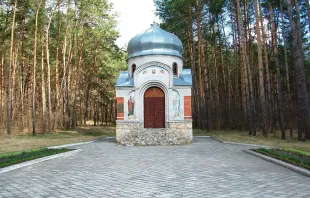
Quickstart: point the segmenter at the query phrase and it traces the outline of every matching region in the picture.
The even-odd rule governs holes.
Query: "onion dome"
[[[153,24],[149,29],[139,34],[133,38],[129,41],[127,50],[128,52],[128,58],[130,58],[147,55],[167,55],[176,56],[182,58],[183,47],[182,43],[178,37],[177,36],[162,29],[156,25]]]

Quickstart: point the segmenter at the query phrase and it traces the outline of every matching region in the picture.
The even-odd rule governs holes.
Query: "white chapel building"
[[[149,29],[131,39],[128,45],[128,71],[121,71],[116,83],[117,118],[116,123],[116,139],[118,144],[125,145],[169,145],[186,144],[192,142],[192,126],[191,103],[191,97],[192,77],[190,69],[183,69],[183,56],[182,58],[183,47],[182,43],[176,35],[163,30],[156,25],[152,25]]]

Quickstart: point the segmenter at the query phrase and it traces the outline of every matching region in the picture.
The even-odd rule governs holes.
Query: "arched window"
[[[173,63],[173,69],[172,67],[173,71],[173,75],[176,76],[178,75],[178,66],[176,62]]]
[[[132,64],[131,71],[132,77],[134,77],[134,73],[136,69],[136,64]]]

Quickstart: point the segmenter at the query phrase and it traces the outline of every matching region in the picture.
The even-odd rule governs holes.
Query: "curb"
[[[244,146],[261,147],[266,148],[273,148],[273,147],[262,145],[253,144],[241,143],[235,142],[225,141],[215,138],[217,137],[211,136],[211,138],[222,143],[229,144],[239,145]]]
[[[266,156],[262,154],[254,152],[255,151],[247,150],[242,150],[245,152],[254,156],[261,158],[265,160],[276,164],[282,166],[291,170],[298,173],[308,177],[310,177],[310,171],[309,171],[306,169],[290,164],[277,159],[271,158],[273,157]]]
[[[212,136],[193,136],[193,138],[197,138],[195,137],[200,138],[210,138]]]
[[[55,146],[46,147],[49,149],[65,148],[66,147],[77,146],[87,144],[96,142],[104,139],[109,139],[114,138],[116,137],[102,137],[104,138],[99,138],[94,140],[82,142],[77,143],[67,144]]]
[[[53,155],[40,158],[28,161],[17,164],[2,168],[0,168],[0,174],[3,173],[18,169],[23,167],[31,165],[42,162],[46,161],[60,157],[73,155],[74,154],[80,151],[81,151],[81,149],[77,149],[77,150],[70,151],[62,153],[56,154]]]
[[[227,143],[225,141],[218,139],[215,137],[213,136],[209,137],[221,143]]]
[[[90,141],[76,143],[68,144],[61,145],[55,146],[46,147],[49,149],[66,148],[65,147],[77,146],[91,143],[95,142],[97,140],[94,140]]]

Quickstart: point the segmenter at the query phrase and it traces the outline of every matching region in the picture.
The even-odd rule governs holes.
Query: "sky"
[[[108,0],[113,4],[114,10],[119,16],[117,20],[118,22],[117,30],[120,32],[120,38],[115,43],[120,47],[126,47],[130,39],[136,35],[148,29],[154,20],[158,23],[158,19],[155,19],[155,15],[154,17],[155,8],[153,0]]]

